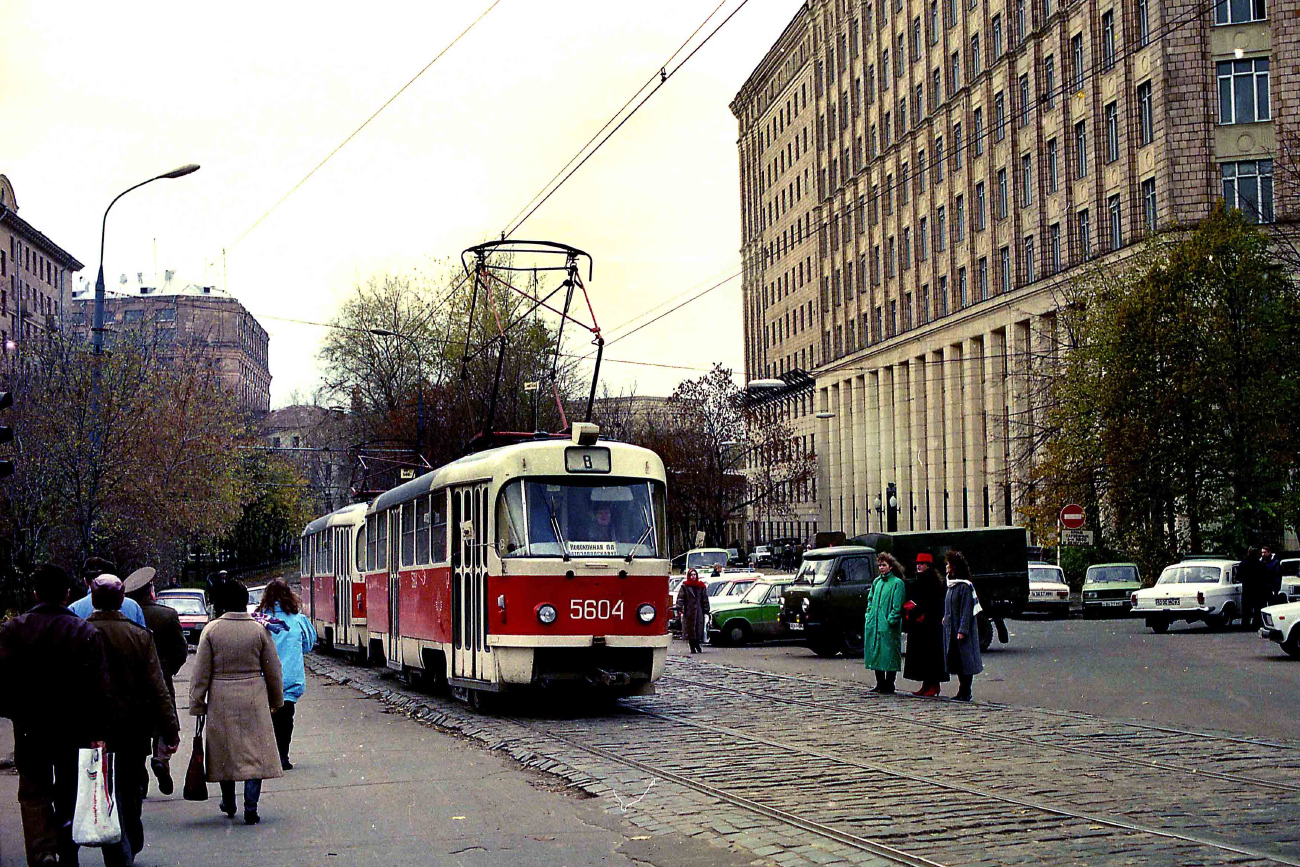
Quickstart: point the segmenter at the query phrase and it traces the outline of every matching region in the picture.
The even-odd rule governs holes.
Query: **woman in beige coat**
[[[199,640],[191,682],[190,715],[206,717],[206,768],[208,781],[221,784],[221,810],[233,818],[235,810],[234,781],[244,781],[244,823],[257,824],[262,779],[281,777],[281,764],[270,713],[283,703],[281,666],[273,640],[267,629],[246,613],[248,590],[238,583],[230,582],[213,604],[226,612],[205,627]]]

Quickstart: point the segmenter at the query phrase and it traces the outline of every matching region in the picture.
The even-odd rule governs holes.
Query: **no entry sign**
[[[1068,530],[1079,530],[1085,525],[1086,519],[1083,508],[1077,504],[1068,504],[1060,511],[1060,521],[1062,526]]]

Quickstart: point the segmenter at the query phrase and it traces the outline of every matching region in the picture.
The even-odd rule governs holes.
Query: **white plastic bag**
[[[82,846],[104,846],[119,843],[122,837],[115,790],[113,754],[99,748],[79,749],[77,796],[72,827],[73,841]]]

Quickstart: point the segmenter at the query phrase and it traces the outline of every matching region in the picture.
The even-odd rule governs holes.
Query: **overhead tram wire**
[[[503,238],[509,238],[569,180],[629,120],[685,65],[750,1],[742,0],[738,6],[734,9],[699,43],[675,66],[670,71],[665,67],[658,72],[659,79],[651,90],[592,148],[555,183],[550,188],[538,202],[536,195],[531,207],[507,229],[503,233]],[[717,12],[716,8],[706,19],[705,24]],[[638,94],[646,89],[644,84]],[[680,47],[674,56],[681,51]]]
[[[230,249],[237,245],[263,222],[273,212],[301,187],[320,169],[349,143],[381,113],[395,101],[495,8],[502,0],[493,0],[485,10],[459,33],[426,64],[335,147],[278,200],[265,211],[225,249]]]
[[[557,171],[543,186],[507,223],[512,224],[568,169],[572,166],[593,142],[613,124],[641,93],[654,82],[674,59],[707,24],[728,1],[722,0],[661,66],[659,71],[654,72],[628,99],[581,147],[568,162]],[[513,233],[513,228],[505,237]]]

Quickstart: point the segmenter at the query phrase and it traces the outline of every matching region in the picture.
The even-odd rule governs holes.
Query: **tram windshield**
[[[512,481],[502,488],[497,505],[497,548],[501,557],[641,557],[658,558],[666,556],[666,525],[664,486],[656,481],[606,479],[585,481],[565,478],[561,480],[529,479]]]

